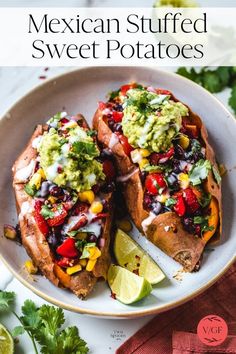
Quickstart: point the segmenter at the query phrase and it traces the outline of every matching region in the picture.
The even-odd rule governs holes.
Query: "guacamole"
[[[91,189],[99,180],[103,180],[105,177],[102,170],[102,164],[95,159],[100,153],[92,138],[88,135],[86,131],[77,125],[69,130],[68,129],[66,135],[58,128],[51,128],[43,136],[38,147],[39,156],[40,160],[40,164],[43,169],[47,179],[61,187],[69,187],[79,192]]]
[[[170,99],[170,95],[164,94],[158,94],[154,92],[150,92],[142,88],[129,89],[123,105],[124,109],[124,116],[122,122],[122,127],[124,135],[128,138],[128,142],[135,148],[143,148],[147,149],[151,152],[165,152],[171,145],[172,141],[178,133],[182,124],[182,116],[188,115],[188,108],[179,102],[175,102]]]

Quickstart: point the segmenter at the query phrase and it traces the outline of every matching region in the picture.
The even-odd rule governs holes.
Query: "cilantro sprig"
[[[236,67],[218,67],[213,70],[206,67],[201,68],[200,70],[196,70],[193,68],[180,67],[177,71],[177,73],[199,84],[212,93],[217,93],[223,91],[227,87],[231,88],[231,93],[228,102],[230,106],[233,110],[236,115]]]
[[[38,308],[32,300],[26,300],[21,309],[22,313],[20,317],[14,310],[15,293],[13,292],[0,291],[0,312],[7,311],[12,312],[19,321],[20,325],[15,327],[12,332],[13,337],[19,336],[26,332],[29,336],[32,342],[36,354],[39,354],[37,343],[40,345],[40,353],[45,354],[84,354],[88,353],[88,348],[86,342],[80,338],[78,328],[74,326],[63,328],[65,321],[63,309],[45,304]]]

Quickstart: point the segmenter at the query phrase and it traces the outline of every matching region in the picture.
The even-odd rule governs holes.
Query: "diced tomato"
[[[160,160],[164,160],[159,163],[163,163],[167,161],[171,158],[173,157],[174,153],[174,147],[171,147],[167,152],[163,153],[152,153],[150,156],[150,160],[151,164],[156,165],[158,164]]]
[[[39,229],[45,237],[46,236],[47,236],[49,232],[49,228],[47,223],[46,221],[41,214],[41,210],[43,203],[41,201],[37,200],[35,202],[33,215],[34,215],[35,220],[37,225]]]
[[[178,195],[176,199],[176,204],[174,205],[174,209],[176,213],[180,216],[184,216],[184,215],[186,211],[186,209],[183,197],[182,195]]]
[[[56,260],[56,262],[60,267],[65,268],[72,266],[73,266],[73,261],[71,261],[71,259],[64,257],[59,260]]]
[[[128,90],[136,87],[138,85],[134,83],[132,84],[123,85],[120,89],[121,94],[124,96],[125,96]]]
[[[63,117],[60,121],[63,125],[69,122],[69,119],[68,119],[64,117],[64,119]]]
[[[131,151],[133,151],[134,150],[132,146],[129,143],[127,137],[121,134],[117,134],[119,138],[119,139],[124,151],[127,156],[130,156]]]
[[[197,197],[193,190],[190,188],[188,188],[183,191],[183,195],[187,209],[188,213],[192,214],[196,212],[200,207],[200,205],[198,201]]]
[[[109,214],[107,213],[98,213],[92,220],[92,222],[94,222],[100,219],[104,219],[104,218],[108,217]]]
[[[157,95],[158,94],[167,95],[171,95],[171,92],[168,90],[163,89],[159,88],[157,89],[156,90]]]
[[[73,215],[78,215],[82,213],[87,213],[88,209],[89,209],[89,205],[86,203],[82,202],[78,202],[75,207],[74,212],[73,210]]]
[[[104,110],[106,107],[106,103],[105,103],[101,101],[99,101],[98,104],[98,106],[100,110]]]
[[[154,173],[148,175],[145,181],[145,186],[148,192],[153,195],[157,195],[159,193],[159,189],[164,188],[166,188],[166,182],[162,174],[160,173]]]
[[[52,208],[52,212],[54,212],[54,217],[47,220],[48,225],[51,227],[57,226],[61,225],[64,221],[67,215],[67,212],[65,208],[61,205],[59,206],[61,207],[55,206],[57,207]]]
[[[113,111],[112,116],[114,121],[117,123],[121,122],[123,117],[123,112]]]
[[[102,165],[103,165],[103,171],[106,176],[106,179],[109,181],[113,180],[115,178],[116,174],[115,168],[111,160],[105,160]]]
[[[75,245],[75,239],[71,238],[67,238],[58,248],[57,246],[56,252],[60,255],[67,258],[73,258],[77,257],[79,253]]]
[[[186,123],[185,128],[187,135],[188,135],[192,138],[198,138],[199,135],[198,128],[196,125],[187,124]]]

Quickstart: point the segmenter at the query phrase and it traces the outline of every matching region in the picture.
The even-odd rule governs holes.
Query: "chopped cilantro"
[[[210,204],[211,198],[211,194],[209,193],[204,193],[199,201],[200,204],[202,208],[204,208]]]
[[[176,199],[172,198],[168,198],[165,203],[166,208],[167,207],[170,207],[176,204]]]
[[[209,171],[210,169],[211,171],[211,164],[209,160],[205,160],[201,159],[194,165],[190,171],[189,176],[190,182],[194,185],[202,184],[201,183],[202,181],[207,178]]]
[[[85,240],[80,240],[80,239],[76,241],[75,245],[78,250],[82,252],[84,247],[87,243],[87,241]]]
[[[97,131],[95,130],[88,130],[87,133],[87,135],[92,137],[97,135]]]
[[[98,156],[99,155],[99,151],[95,143],[91,141],[92,142],[79,141],[77,141],[72,144],[72,149],[73,153],[80,154],[80,156],[81,156],[85,155],[85,158],[89,158]]]
[[[214,230],[214,226],[209,226],[208,221],[208,217],[200,216],[195,216],[194,219],[194,224],[197,224],[201,226],[201,232],[210,231]]]
[[[35,185],[30,185],[32,184],[28,183],[24,186],[24,191],[29,195],[32,197],[35,196],[36,192],[37,194],[37,189]]]
[[[116,90],[118,91],[112,91],[109,95],[109,100],[114,100],[117,96],[118,98],[119,94],[120,90]]]

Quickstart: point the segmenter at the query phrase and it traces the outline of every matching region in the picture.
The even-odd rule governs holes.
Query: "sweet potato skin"
[[[20,183],[16,177],[16,172],[29,165],[31,161],[36,159],[37,155],[36,149],[32,147],[33,140],[41,135],[47,130],[47,126],[38,125],[35,130],[26,147],[15,162],[12,169],[13,177],[13,188],[15,193],[16,205],[19,218],[19,222],[21,233],[22,243],[28,254],[32,259],[35,265],[39,268],[43,275],[51,281],[54,285],[67,288],[74,292],[77,297],[86,298],[92,290],[97,281],[100,277],[106,278],[106,274],[110,263],[109,249],[111,220],[112,216],[112,209],[110,215],[106,219],[104,224],[102,237],[105,239],[105,244],[102,250],[102,254],[93,271],[91,272],[84,270],[74,275],[68,276],[63,269],[56,265],[53,253],[52,253],[45,237],[39,229],[36,223],[32,212],[34,208],[34,200],[24,190],[24,183]],[[28,212],[24,213],[21,212],[23,203],[27,203]],[[106,196],[107,202],[111,205],[112,194],[107,194]]]
[[[198,266],[203,251],[206,243],[200,238],[195,237],[184,230],[180,218],[174,212],[169,212],[156,216],[144,232],[142,222],[150,215],[143,207],[144,192],[139,173],[137,170],[129,180],[122,184],[122,189],[126,202],[128,211],[134,223],[141,233],[145,234],[146,237],[164,252],[183,265],[185,270],[191,272]],[[136,168],[131,160],[124,152],[121,144],[118,142],[112,146],[108,146],[113,133],[103,119],[102,115],[102,111],[98,109],[95,113],[93,120],[93,126],[98,132],[98,141],[112,150],[115,158],[118,172],[121,175],[126,175]],[[207,130],[199,117],[189,109],[189,121],[198,126],[202,140],[206,148],[206,158],[209,159],[213,166],[218,170],[213,149],[209,144]],[[217,199],[220,212],[219,233],[214,236],[215,241],[219,239],[222,228],[221,188],[215,181],[211,171],[204,187]],[[164,231],[172,225],[174,229],[170,228],[168,232]],[[172,95],[172,99],[176,100]]]

